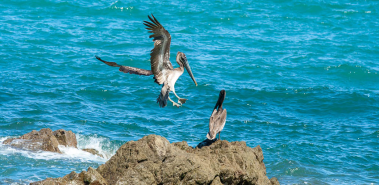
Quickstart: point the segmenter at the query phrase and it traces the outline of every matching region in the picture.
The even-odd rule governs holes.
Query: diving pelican
[[[217,134],[219,134],[219,138],[218,138],[220,141],[220,133],[223,129],[225,125],[226,121],[227,112],[226,109],[223,109],[222,106],[226,94],[225,90],[221,90],[219,96],[218,100],[215,106],[212,114],[209,121],[209,131],[206,137],[210,140],[211,140],[215,139]]]
[[[173,106],[179,107],[186,102],[187,99],[181,98],[176,94],[174,86],[179,77],[183,74],[185,68],[194,82],[197,87],[197,83],[193,75],[185,54],[181,52],[177,52],[176,61],[179,65],[179,67],[174,69],[170,61],[170,49],[171,37],[169,33],[157,20],[153,15],[150,16],[152,17],[148,16],[151,22],[145,21],[143,23],[149,31],[149,33],[154,33],[148,37],[153,39],[154,43],[154,47],[151,51],[150,56],[151,70],[147,70],[143,69],[120,65],[114,62],[108,62],[101,59],[100,57],[96,56],[97,59],[101,61],[110,66],[119,67],[119,71],[126,73],[142,75],[148,76],[153,75],[156,83],[162,86],[161,92],[157,99],[160,107],[164,107],[167,106],[167,99],[173,103]],[[178,99],[178,103],[176,103],[170,99],[169,94],[171,90]]]

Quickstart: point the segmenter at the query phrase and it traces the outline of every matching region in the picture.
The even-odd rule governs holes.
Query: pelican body
[[[218,138],[220,141],[220,133],[223,129],[225,125],[226,121],[227,112],[225,108],[224,110],[222,107],[223,102],[225,98],[226,94],[225,90],[221,90],[219,96],[218,100],[214,108],[211,116],[209,122],[209,131],[206,137],[210,140],[211,140],[215,139],[217,134],[219,134],[219,138]]]
[[[120,65],[114,62],[108,62],[101,59],[100,57],[96,56],[97,59],[112,67],[119,67],[119,71],[121,71],[125,73],[142,75],[147,76],[154,75],[155,83],[162,85],[161,92],[156,100],[160,107],[167,107],[167,100],[171,101],[173,105],[179,107],[186,102],[186,99],[180,97],[176,94],[175,89],[175,84],[178,79],[183,73],[185,68],[194,82],[197,87],[197,83],[193,75],[187,59],[185,54],[181,52],[177,52],[176,61],[179,65],[179,67],[174,69],[169,59],[170,57],[170,50],[171,36],[167,30],[161,25],[153,15],[150,16],[152,17],[148,16],[151,22],[148,21],[144,21],[144,24],[149,33],[154,33],[148,37],[153,39],[154,43],[154,47],[151,51],[150,56],[151,70],[147,70],[133,67],[125,66]],[[178,103],[177,103],[170,99],[169,94],[171,90],[178,99]]]

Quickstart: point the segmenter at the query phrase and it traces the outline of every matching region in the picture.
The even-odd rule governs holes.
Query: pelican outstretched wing
[[[114,62],[108,62],[101,59],[100,57],[96,56],[95,55],[96,59],[97,59],[106,64],[113,67],[119,67],[119,71],[126,73],[142,75],[148,76],[153,75],[152,71],[143,69],[120,65]]]
[[[146,30],[150,30],[149,33],[154,33],[148,37],[151,38],[153,37],[154,44],[154,48],[151,51],[150,58],[151,66],[151,70],[154,75],[155,81],[155,82],[159,84],[163,84],[166,79],[166,78],[165,74],[167,70],[170,70],[174,68],[169,60],[170,56],[170,49],[171,37],[169,33],[157,20],[152,14],[150,18],[150,16],[147,17],[149,18],[151,22],[145,21],[144,20],[144,25],[147,26]]]

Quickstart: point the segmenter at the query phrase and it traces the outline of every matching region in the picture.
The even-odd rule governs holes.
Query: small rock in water
[[[82,150],[92,154],[95,155],[99,156],[100,157],[104,158],[104,156],[103,155],[99,153],[100,152],[95,149],[89,148],[87,149],[82,149]]]
[[[51,129],[47,128],[43,129],[42,128],[39,132],[35,130],[22,136],[18,138],[10,138],[4,141],[3,144],[6,144],[11,146],[17,148],[25,149],[35,151],[40,150],[45,151],[49,151],[53,152],[62,153],[59,149],[58,147],[59,143],[55,136],[54,135]]]
[[[63,145],[65,146],[77,148],[77,142],[75,134],[71,131],[66,131],[62,129],[58,130],[54,132],[48,128],[44,128],[39,131],[33,130],[33,131],[22,136],[18,138],[11,138],[7,139],[2,143],[17,148],[29,150],[36,151],[40,150],[53,152],[62,153],[58,147],[58,145]]]
[[[72,147],[77,148],[77,140],[75,134],[71,131],[66,131],[62,129],[61,129],[54,131],[54,135],[57,139],[60,145],[63,145],[67,147]]]

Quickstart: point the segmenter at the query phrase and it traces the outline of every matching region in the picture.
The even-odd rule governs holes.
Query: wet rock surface
[[[58,141],[60,145],[63,145],[67,147],[72,147],[77,148],[77,142],[76,135],[71,131],[66,131],[62,129],[61,129],[54,131],[54,135]]]
[[[82,149],[82,150],[90,153],[94,155],[96,155],[103,158],[105,157],[103,155],[98,152],[100,151],[96,151],[98,150],[91,148],[87,148],[89,149]]]
[[[220,140],[214,142],[208,146],[204,146],[201,148],[191,148],[185,141],[176,143],[171,143],[163,137],[155,135],[148,135],[137,141],[130,141],[121,146],[114,156],[96,170],[89,168],[87,172],[83,171],[79,175],[74,172],[61,178],[49,179],[33,183],[34,185],[47,184],[134,184],[210,184],[214,185],[219,184],[279,184],[276,178],[268,179],[265,166],[263,162],[264,157],[260,146],[253,148],[248,147],[245,142],[231,142]]]
[[[7,139],[2,143],[9,145],[13,147],[30,150],[36,151],[38,150],[54,152],[61,153],[61,152],[58,147],[59,143],[59,142],[54,135],[53,131],[48,128],[44,128],[46,129],[42,129],[39,131],[33,130],[33,131],[22,136],[18,138],[11,138]]]
[[[68,131],[61,129],[57,130],[53,132],[50,128],[44,128],[39,131],[33,130],[33,131],[22,136],[18,138],[9,138],[4,141],[3,144],[22,149],[34,151],[48,151],[53,152],[62,153],[57,145],[62,145],[66,147],[70,147],[77,148],[77,142],[76,135],[72,131]],[[98,156],[104,158],[104,156],[94,149],[84,149],[82,150]]]

